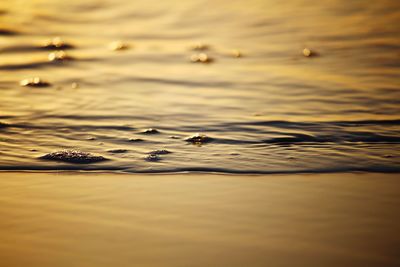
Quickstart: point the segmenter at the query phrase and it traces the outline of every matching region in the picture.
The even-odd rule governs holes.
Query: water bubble
[[[141,132],[144,134],[156,134],[160,133],[157,129],[151,128],[147,128],[149,129],[145,129],[145,130]]]
[[[306,48],[304,48],[303,51],[303,55],[307,57],[311,56],[311,52],[312,53],[310,49]]]
[[[214,61],[213,59],[206,54],[204,53],[200,53],[198,54],[194,54],[190,57],[190,61],[194,63],[210,63]]]
[[[75,82],[74,81],[71,85],[72,90],[73,89],[75,89],[79,88],[79,84]]]
[[[317,52],[308,48],[304,48],[302,52],[305,57],[314,57],[320,55]]]
[[[242,57],[243,56],[241,52],[242,51],[240,51],[236,49],[235,49],[233,50],[232,51],[232,56],[236,57],[237,58]]]
[[[44,49],[53,49],[51,50],[58,49],[69,49],[74,47],[70,44],[66,43],[59,37],[55,37],[55,38],[45,41],[41,47]]]
[[[153,154],[149,154],[146,158],[145,156],[145,160],[147,161],[154,162],[159,161],[162,159],[157,155]]]
[[[60,161],[70,163],[85,164],[89,163],[93,163],[108,160],[102,156],[92,155],[92,154],[76,150],[60,150],[62,151],[58,151],[47,154],[43,156],[39,157],[41,159],[55,161]]]
[[[194,135],[185,139],[185,141],[195,144],[202,144],[210,142],[213,140],[211,137],[205,136],[207,135],[197,133],[197,134]]]
[[[20,85],[22,86],[37,87],[46,87],[50,86],[50,83],[47,82],[42,80],[40,77],[35,77],[31,78],[28,78],[20,81]]]
[[[109,44],[109,49],[114,50],[112,51],[116,51],[125,50],[129,48],[128,44],[124,43],[121,41],[115,41]]]
[[[48,60],[51,61],[58,61],[71,60],[72,58],[64,51],[60,50],[60,51],[51,52],[48,56]]]

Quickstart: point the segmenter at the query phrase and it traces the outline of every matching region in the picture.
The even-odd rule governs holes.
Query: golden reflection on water
[[[313,3],[301,0],[283,2],[274,0],[222,1],[211,3],[201,0],[187,2],[175,1],[90,1],[4,1],[0,4],[1,54],[0,74],[2,125],[18,125],[19,134],[10,139],[10,132],[0,133],[9,148],[6,153],[5,168],[13,161],[23,166],[40,164],[36,159],[44,154],[65,149],[79,150],[101,154],[128,145],[127,140],[139,139],[140,129],[155,128],[161,131],[123,157],[110,156],[119,169],[129,167],[130,156],[140,160],[147,151],[168,148],[175,151],[166,167],[174,168],[178,165],[201,161],[201,165],[192,168],[206,168],[211,160],[219,168],[230,171],[234,165],[246,170],[277,171],[298,170],[305,166],[310,170],[337,168],[344,165],[340,157],[345,149],[345,166],[354,169],[353,156],[371,155],[371,161],[357,167],[382,166],[392,168],[397,159],[375,158],[375,148],[379,155],[393,154],[386,142],[397,144],[399,111],[398,57],[399,53],[398,2],[382,1],[370,3],[336,0]],[[197,132],[213,138],[213,145],[204,150],[190,150],[184,140]],[[314,141],[319,144],[306,149],[301,145],[296,148],[297,156],[279,140],[291,140],[290,144]],[[24,153],[26,146],[38,151],[21,158],[15,156]],[[309,161],[309,165],[282,159],[298,157]],[[136,161],[135,170],[153,168]],[[340,146],[346,142],[358,143],[360,147]],[[86,142],[92,136],[97,136],[99,142]],[[340,161],[332,167],[332,156]],[[338,121],[348,122],[352,125],[337,125]],[[363,142],[372,140],[372,145],[362,146]],[[313,159],[327,157],[323,162]],[[190,155],[194,161],[185,159]],[[177,136],[173,139],[164,136]]]
[[[78,175],[74,174],[9,174],[8,179],[1,179],[0,195],[1,233],[0,256],[4,266],[70,266],[74,264],[81,266],[231,266],[327,266],[395,266],[398,261],[397,246],[399,239],[399,225],[396,219],[399,189],[397,175],[367,174],[327,174],[319,176],[268,176],[174,175],[132,176],[109,174]]]
[[[16,263],[33,266],[70,266],[71,258],[83,266],[132,266],[132,262],[149,267],[155,259],[158,266],[239,266],[292,265],[303,266],[387,266],[397,260],[398,226],[394,214],[399,201],[395,175],[367,174],[372,179],[364,179],[364,175],[343,174],[301,177],[298,172],[318,173],[355,171],[376,172],[399,172],[400,114],[399,75],[400,1],[383,0],[374,2],[334,0],[321,1],[289,0],[210,1],[202,0],[185,1],[77,0],[62,1],[42,0],[0,1],[0,170],[146,172],[172,172],[193,171],[254,174],[295,173],[297,177],[266,176],[128,176],[72,176],[0,173],[1,230],[0,259],[9,267]]]

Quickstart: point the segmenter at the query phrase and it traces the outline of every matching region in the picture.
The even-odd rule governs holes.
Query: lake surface
[[[255,1],[175,1],[81,0],[59,1],[40,0],[0,2],[0,170],[103,170],[134,173],[143,172],[208,171],[230,173],[281,173],[359,171],[400,172],[400,166],[400,1],[354,1],[334,0],[317,2],[300,0],[282,1],[273,0]],[[65,149],[77,150],[110,159],[90,164],[81,164],[43,160],[41,156]],[[38,76],[51,85],[46,87],[21,86],[20,81]],[[197,133],[210,137],[209,142],[193,143],[184,140]],[[55,44],[45,47],[43,43],[59,36],[67,45],[61,46],[56,38]],[[192,57],[205,57],[210,62],[191,62]],[[303,48],[309,48],[315,56],[303,56]],[[153,150],[166,150],[172,153],[155,155]],[[62,48],[69,58],[62,54],[49,54]],[[156,133],[143,132],[149,128],[157,129]]]

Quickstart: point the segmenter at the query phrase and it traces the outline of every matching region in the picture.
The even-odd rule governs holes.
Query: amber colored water
[[[336,267],[346,266],[357,267],[399,267],[400,229],[398,208],[400,204],[400,184],[396,174],[331,174],[250,176],[242,175],[183,174],[179,175],[78,174],[74,172],[65,174],[45,173],[8,173],[0,178],[0,266],[9,267],[28,266],[37,267],[102,266],[181,267],[234,267],[250,266],[259,267],[302,267],[313,266]]]
[[[86,0],[0,0],[0,267],[92,267],[127,266],[150,267],[313,267],[391,267],[400,266],[399,206],[400,136],[400,1],[332,0],[315,1],[303,0],[193,0],[187,1]]]
[[[0,2],[0,145],[0,170],[110,170],[125,172],[215,171],[229,173],[277,173],[363,171],[399,172],[400,152],[399,58],[400,54],[399,1],[300,1],[253,0],[247,1],[166,1],[90,0],[82,1],[17,0]],[[73,164],[40,160],[40,156],[63,149],[73,149],[105,157],[111,160],[92,164]],[[53,49],[43,50],[42,43],[57,36],[72,46],[64,51],[72,59],[48,61]],[[183,140],[197,132],[212,137],[213,141],[199,147]],[[48,87],[22,87],[18,82],[37,76],[52,85]],[[146,160],[148,152],[167,148],[172,154],[160,155],[157,161]],[[197,57],[204,52],[211,63],[190,62],[191,55]],[[142,135],[142,130],[155,127],[160,134]],[[192,47],[199,44],[207,45],[209,50],[193,52]],[[303,54],[304,47],[310,49],[316,56],[306,58]],[[128,141],[140,137],[144,142]],[[117,149],[123,149],[125,153],[112,153]]]

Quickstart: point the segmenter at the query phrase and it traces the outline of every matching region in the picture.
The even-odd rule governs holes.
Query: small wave
[[[330,136],[314,136],[303,134],[292,134],[292,136],[273,138],[262,141],[265,143],[285,144],[306,143],[333,143],[348,142],[352,142],[359,143],[357,142],[368,143],[400,143],[400,137],[396,136],[388,136],[370,133],[347,133],[343,136],[332,135]]]
[[[19,33],[19,32],[14,30],[8,29],[0,29],[0,36],[11,36],[18,35]]]
[[[247,125],[251,125],[272,126],[285,127],[289,126],[289,128],[303,127],[312,126],[333,125],[340,126],[349,126],[372,125],[396,125],[400,126],[400,119],[396,119],[392,120],[369,120],[347,121],[333,121],[311,122],[296,122],[280,120],[268,121],[259,121],[245,122],[240,124]]]
[[[38,69],[52,67],[62,67],[69,66],[75,62],[76,61],[78,61],[82,63],[95,61],[97,59],[91,58],[81,59],[73,58],[73,60],[70,59],[66,60],[55,60],[57,61],[44,60],[40,61],[23,63],[13,64],[8,64],[0,65],[0,70],[9,71],[19,70],[30,69]]]
[[[9,127],[25,129],[47,129],[52,130],[56,129],[71,130],[71,132],[73,132],[77,130],[81,131],[94,130],[115,130],[128,131],[132,131],[136,129],[134,127],[121,125],[122,126],[116,125],[71,125],[67,126],[63,125],[34,125],[27,123],[21,124],[23,123],[17,123],[15,124],[8,124]]]
[[[53,46],[39,45],[17,45],[4,47],[0,49],[0,52],[5,53],[14,53],[19,52],[17,53],[28,52],[42,51],[65,50],[72,49],[75,47],[66,43],[65,45],[61,46],[58,48]]]
[[[24,166],[0,166],[0,171],[52,171],[56,172],[63,171],[108,172],[110,171],[119,173],[134,174],[150,174],[163,173],[167,174],[180,173],[210,173],[233,174],[264,175],[289,174],[313,174],[334,173],[357,172],[391,173],[400,173],[400,167],[396,166],[381,166],[359,167],[344,167],[326,168],[283,170],[251,170],[233,169],[223,168],[201,167],[164,168],[156,169],[151,169],[133,170],[129,168],[123,168],[114,166],[104,165],[99,166],[97,165],[60,165],[55,168],[54,166],[43,166],[28,165]]]
[[[222,129],[232,129],[253,131],[254,129],[244,127],[251,126],[264,126],[274,128],[290,129],[307,130],[314,130],[323,131],[329,129],[335,128],[339,129],[343,127],[371,126],[400,126],[400,120],[397,119],[393,120],[371,120],[349,121],[333,121],[311,122],[298,122],[281,120],[261,121],[233,122],[213,124],[206,125],[202,125],[201,128],[194,125],[182,126],[181,130],[190,131],[199,131],[202,129],[205,131],[216,131]]]
[[[4,123],[0,122],[0,129],[3,128],[9,127],[9,124]]]
[[[41,68],[48,65],[52,64],[53,66],[53,62],[43,61],[39,61],[41,62],[32,62],[28,63],[12,64],[0,65],[0,70],[15,70],[28,69],[32,69]]]

